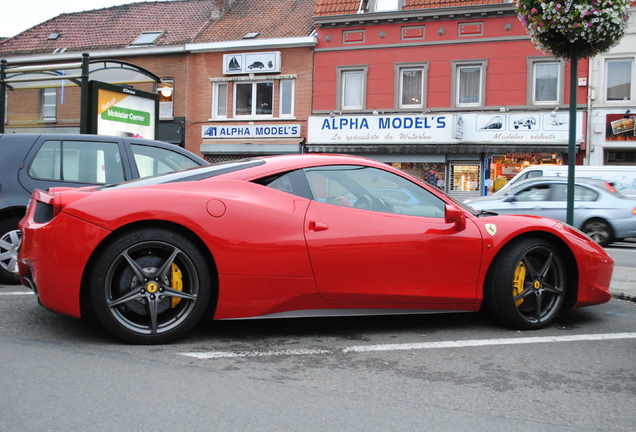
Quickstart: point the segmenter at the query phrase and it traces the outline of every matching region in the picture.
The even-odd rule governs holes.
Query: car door
[[[411,304],[415,303],[438,304],[467,303],[474,301],[477,290],[478,273],[480,268],[482,240],[478,228],[469,220],[464,229],[458,230],[454,223],[446,223],[444,217],[444,201],[420,186],[393,173],[370,167],[324,167],[304,170],[313,196],[306,215],[305,234],[312,267],[319,291],[324,298],[331,301],[352,302],[379,303]],[[389,188],[401,193],[386,193]]]
[[[565,217],[565,208],[562,202],[556,201],[551,201],[552,191],[551,184],[547,183],[539,183],[529,185],[510,194],[506,195],[503,199],[493,202],[484,201],[479,208],[483,208],[487,210],[501,214],[513,214],[534,215],[546,217],[550,217],[561,220],[561,212]]]

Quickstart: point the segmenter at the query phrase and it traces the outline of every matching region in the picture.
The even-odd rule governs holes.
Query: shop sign
[[[224,75],[234,74],[261,73],[281,72],[281,52],[257,52],[255,53],[247,53],[227,54],[223,55]]]
[[[496,113],[488,114],[422,115],[383,115],[322,117],[312,116],[308,118],[308,144],[406,144],[411,143],[434,144],[438,143],[449,144],[457,143],[496,144],[567,144],[569,140],[569,113],[554,116],[549,113],[535,112],[509,114]],[[583,116],[579,111],[577,119],[576,142],[583,143]]]
[[[501,143],[517,143],[522,144],[526,143],[567,144],[569,140],[569,112],[554,114],[542,112],[526,112],[522,113],[507,114],[499,113],[464,115],[463,142],[486,143],[496,144]],[[576,129],[576,143],[583,143],[583,112],[577,112]]]
[[[309,116],[308,121],[308,143],[353,144],[357,143],[400,144],[411,142],[416,143],[446,143],[451,141],[452,128],[451,121],[453,116],[445,115],[438,116],[434,115],[393,115],[389,116],[385,115],[378,116],[372,115],[368,116],[347,116],[323,117]]]
[[[202,137],[208,139],[223,138],[221,139],[240,138],[293,138],[300,137],[301,129],[301,124],[288,124],[282,125],[268,124],[262,125],[224,125],[216,126],[206,125],[202,126]]]

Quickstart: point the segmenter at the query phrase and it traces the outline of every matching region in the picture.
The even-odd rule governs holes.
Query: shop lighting
[[[508,112],[510,110],[504,105],[502,105],[499,110],[502,113]]]
[[[334,118],[335,116],[335,112],[333,111],[331,111],[329,115],[330,118]]]

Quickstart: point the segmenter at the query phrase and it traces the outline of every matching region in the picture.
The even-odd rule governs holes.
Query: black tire
[[[544,328],[552,323],[560,311],[564,302],[566,287],[566,271],[564,262],[558,250],[548,241],[535,238],[527,238],[508,245],[497,257],[489,272],[484,293],[485,306],[494,319],[504,326],[522,330],[528,330]]]
[[[18,228],[18,224],[22,217],[18,216],[12,216],[0,221],[0,284],[13,285],[20,283],[19,276],[16,271],[16,267],[18,251],[21,241],[21,234]]]
[[[211,280],[206,260],[194,244],[182,235],[163,229],[143,229],[122,236],[106,247],[96,258],[90,274],[89,298],[93,313],[101,325],[112,334],[127,342],[137,344],[160,344],[167,343],[182,337],[198,323],[206,311],[211,296]]]
[[[581,230],[587,235],[595,242],[601,246],[606,246],[613,242],[613,231],[609,224],[605,220],[601,219],[591,219],[585,222]]]

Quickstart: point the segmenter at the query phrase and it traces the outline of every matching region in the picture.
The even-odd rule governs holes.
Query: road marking
[[[0,296],[23,295],[34,295],[34,292],[32,291],[14,291],[12,292],[0,292]]]
[[[457,348],[504,345],[589,341],[627,339],[636,339],[636,332],[629,333],[589,334],[578,335],[510,338],[428,342],[416,343],[368,345],[353,346],[333,349],[307,349],[262,351],[216,352],[182,352],[177,354],[198,359],[236,358],[247,357],[294,356],[362,352],[393,351],[450,348]]]

